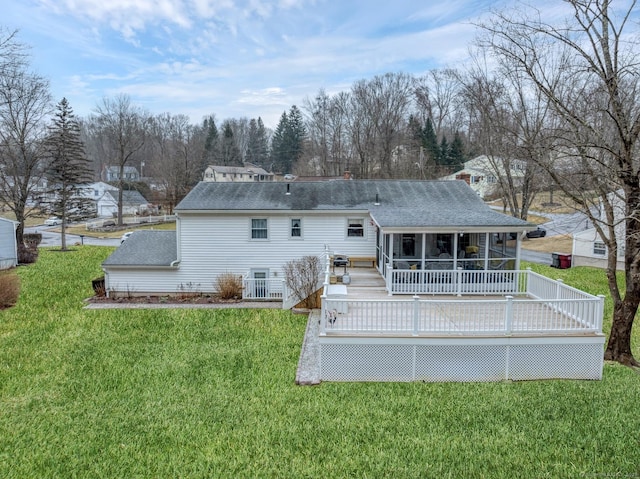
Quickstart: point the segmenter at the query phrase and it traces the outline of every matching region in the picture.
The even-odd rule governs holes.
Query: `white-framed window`
[[[606,255],[606,246],[603,242],[599,241],[595,241],[593,244],[593,254],[596,255],[602,255],[602,256]]]
[[[268,223],[266,218],[252,218],[251,221],[251,239],[268,239]]]
[[[365,222],[364,218],[348,218],[347,223],[347,238],[364,238],[364,226]]]
[[[302,238],[302,219],[300,218],[292,218],[291,221],[290,237],[295,239],[297,238],[298,239]]]

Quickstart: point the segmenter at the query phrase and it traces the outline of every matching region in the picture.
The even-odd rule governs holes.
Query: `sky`
[[[186,114],[194,124],[213,113],[219,122],[227,118],[262,118],[267,127],[275,128],[281,114],[295,104],[301,106],[305,98],[313,98],[322,87],[329,94],[350,89],[354,82],[390,72],[402,72],[420,76],[435,68],[455,67],[466,61],[476,31],[473,23],[499,4],[494,0],[210,0],[2,0],[2,28],[18,31],[18,40],[30,47],[32,70],[49,79],[55,103],[65,96],[78,117],[89,116],[102,99],[126,93],[135,104],[153,113]]]

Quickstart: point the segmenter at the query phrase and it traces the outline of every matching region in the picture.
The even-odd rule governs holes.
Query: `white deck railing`
[[[391,294],[452,294],[463,295],[480,294],[484,295],[489,294],[522,294],[526,289],[527,271],[501,270],[496,271],[474,270],[405,270],[387,268],[386,287]]]
[[[602,333],[604,296],[594,296],[566,285],[560,280],[555,281],[529,270],[517,271],[439,270],[394,270],[388,267],[386,281],[387,291],[403,294],[455,294],[459,295],[488,294],[505,296],[501,299],[483,300],[461,299],[457,300],[421,299],[416,295],[412,299],[356,300],[331,295],[329,261],[327,260],[324,289],[322,295],[321,334],[376,335],[498,335],[529,334],[546,335],[555,334]]]
[[[418,298],[398,300],[357,300],[324,298],[321,322],[321,334],[334,333],[367,334],[450,335],[570,334],[583,333],[600,333],[602,329],[602,316],[603,298],[547,300],[531,299],[518,299],[509,296],[499,300],[427,300]]]
[[[282,279],[272,278],[258,279],[260,278],[252,278],[247,274],[242,277],[242,283],[243,287],[242,294],[243,299],[254,300],[283,300],[284,283]]]

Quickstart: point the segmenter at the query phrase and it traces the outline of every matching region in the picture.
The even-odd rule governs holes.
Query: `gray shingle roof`
[[[499,226],[519,228],[532,227],[529,223],[491,210],[464,181],[363,180],[335,180],[335,181],[291,183],[280,182],[270,183],[199,183],[176,207],[176,212],[204,211],[369,211],[372,217],[383,227],[444,227]]]
[[[132,233],[130,237],[115,250],[102,264],[106,266],[124,266],[155,267],[170,266],[172,262],[177,261],[177,252],[176,231],[167,231],[137,230]]]
[[[132,205],[136,206],[146,204],[147,200],[143,197],[141,193],[135,190],[123,190],[123,205]],[[116,203],[118,199],[118,189],[112,189],[105,192],[105,193],[110,195],[113,199]]]

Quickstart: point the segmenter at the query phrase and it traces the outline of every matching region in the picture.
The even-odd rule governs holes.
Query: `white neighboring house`
[[[123,190],[123,202],[122,209],[123,215],[133,215],[145,209],[148,203],[146,199],[137,191],[133,190]],[[97,212],[98,216],[103,217],[112,216],[118,212],[118,189],[107,189],[97,202]]]
[[[11,268],[17,266],[17,249],[16,230],[18,223],[14,221],[0,217],[0,270]]]
[[[590,228],[573,235],[572,262],[573,266],[590,266],[602,268],[606,268],[607,266],[609,252],[604,241],[599,235],[595,228]],[[624,216],[624,204],[620,198],[623,194],[622,190],[609,195],[609,200],[613,203],[615,222],[616,220],[615,233],[619,247],[617,252],[616,267],[619,270],[624,270],[625,244],[625,225],[623,220]],[[604,217],[604,212],[601,204],[600,209],[600,217]]]
[[[82,197],[93,200],[97,204],[98,200],[104,195],[106,191],[115,189],[114,186],[101,181],[84,185],[79,191]]]
[[[120,168],[117,166],[109,166],[104,168],[102,175],[102,179],[105,181],[118,181],[120,178]],[[136,168],[132,166],[124,166],[123,171],[124,181],[135,182],[140,181],[140,174]]]
[[[208,182],[262,182],[274,180],[274,174],[267,171],[260,167],[252,165],[246,165],[241,167],[235,166],[220,166],[210,165],[205,169],[203,181]]]
[[[463,168],[450,175],[446,176],[440,179],[447,180],[463,180],[483,199],[488,198],[497,193],[499,188],[498,175],[504,175],[504,169],[501,167],[502,163],[500,159],[496,159],[492,161],[484,154],[464,163]],[[516,160],[512,160],[512,168],[511,175],[515,178],[522,178],[524,175],[524,166],[523,162]]]

